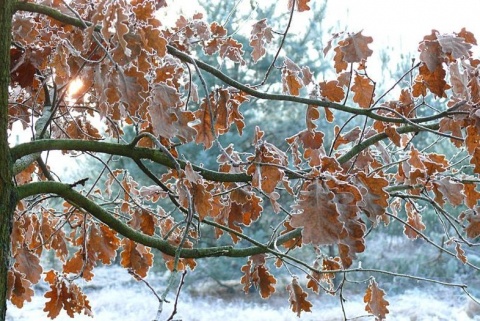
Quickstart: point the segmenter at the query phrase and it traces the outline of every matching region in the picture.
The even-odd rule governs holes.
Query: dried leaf
[[[24,278],[22,274],[14,269],[10,269],[8,272],[7,285],[7,294],[9,298],[13,305],[14,305],[18,308],[22,308],[25,301],[30,302],[34,294],[31,282]]]
[[[289,298],[290,306],[293,312],[296,312],[298,317],[300,317],[302,311],[311,312],[310,307],[311,309],[312,305],[307,299],[308,295],[301,287],[298,282],[298,278],[294,276],[291,283],[287,285],[287,290],[289,293]]]
[[[476,207],[475,210],[469,210],[465,212],[462,213],[459,217],[460,220],[469,222],[468,223],[468,224],[464,229],[466,233],[466,234],[469,238],[474,239],[480,236],[480,215],[478,214],[480,209],[479,207]]]
[[[33,284],[37,284],[41,277],[41,274],[43,270],[40,264],[40,260],[37,255],[34,254],[24,247],[25,248],[18,249],[15,256],[15,262],[14,266],[17,271],[24,274],[26,279]]]
[[[138,275],[142,277],[146,277],[148,271],[153,263],[153,255],[150,250],[150,249],[143,245],[127,239],[123,239],[121,243],[123,250],[121,253],[121,260],[120,264],[126,268],[130,268]]]
[[[407,215],[408,216],[407,223],[407,224],[409,224],[404,226],[404,234],[410,239],[416,239],[420,237],[422,236],[416,231],[422,232],[422,231],[426,229],[426,227],[423,222],[421,214],[416,211],[409,203],[406,207]],[[414,227],[417,231],[413,229]]]
[[[477,204],[480,199],[480,193],[476,189],[476,184],[474,183],[464,183],[464,189],[463,191],[465,195],[465,205],[470,208],[473,209]]]
[[[456,251],[456,257],[464,264],[466,264],[468,261],[467,257],[465,256],[465,252],[461,247],[460,243],[456,243],[455,249]]]
[[[356,176],[357,185],[362,193],[363,199],[359,205],[359,206],[367,215],[374,225],[378,224],[378,220],[381,219],[387,222],[388,218],[385,217],[386,209],[388,205],[388,200],[389,196],[384,189],[389,186],[388,181],[383,177],[376,175],[367,176],[364,172],[358,172]]]
[[[44,297],[51,300],[46,302],[43,311],[48,312],[47,316],[53,319],[58,316],[62,308],[66,311],[69,316],[73,318],[75,313],[83,313],[92,317],[92,310],[88,300],[77,285],[64,280],[55,272],[52,270],[47,273],[45,279],[50,285],[50,291],[45,293]]]
[[[244,292],[248,293],[251,286],[257,287],[262,298],[266,299],[272,295],[276,291],[274,286],[277,282],[273,275],[269,272],[265,265],[265,254],[259,254],[249,257],[246,265],[242,266],[241,270],[244,274],[241,279],[241,284],[244,284]]]
[[[468,43],[466,43],[464,38],[459,37],[455,35],[437,35],[437,38],[442,50],[445,54],[451,54],[454,59],[466,58],[470,56],[469,50],[473,47]]]
[[[263,19],[253,24],[253,28],[251,33],[249,45],[253,48],[251,55],[253,60],[255,64],[260,58],[264,56],[266,52],[265,45],[271,42],[273,38],[272,28],[267,26],[267,19]]]
[[[364,301],[366,304],[365,310],[368,312],[373,314],[378,320],[382,320],[386,319],[386,315],[390,312],[387,308],[389,302],[384,299],[385,293],[381,288],[379,288],[375,280],[371,279],[370,283],[367,289],[364,297]]]
[[[342,87],[340,87],[338,81],[334,80],[336,81],[322,82],[320,84],[320,91],[321,95],[330,101],[335,102],[340,102],[344,99],[345,95],[345,93]]]
[[[372,55],[373,51],[368,48],[368,44],[373,42],[373,37],[366,37],[362,35],[362,31],[351,35],[345,39],[344,39],[343,43],[340,47],[340,50],[344,53],[343,60],[347,63],[352,63],[356,62],[359,63],[366,59]]]
[[[288,5],[288,9],[291,10],[294,3],[295,3],[296,6],[295,7],[298,11],[299,12],[307,11],[311,9],[310,8],[307,3],[311,0],[289,0]]]
[[[439,203],[441,205],[445,204],[441,196],[454,206],[457,206],[462,204],[464,200],[464,196],[462,192],[464,187],[462,183],[457,183],[453,181],[448,177],[444,177],[439,180],[434,180],[433,183],[435,187],[434,191],[438,191],[442,195],[438,197],[436,197],[440,200]]]
[[[298,203],[292,207],[302,212],[299,214],[293,214],[290,223],[292,227],[303,227],[302,235],[304,244],[311,243],[317,245],[321,245],[336,244],[339,240],[346,232],[343,225],[340,221],[337,207],[334,201],[335,194],[326,186],[323,181],[315,180],[309,183],[301,192]],[[317,210],[322,207],[322,211]]]
[[[365,108],[369,108],[373,101],[374,93],[374,86],[368,78],[357,74],[354,79],[354,83],[351,89],[355,94],[353,98],[353,101],[359,104],[360,107]]]

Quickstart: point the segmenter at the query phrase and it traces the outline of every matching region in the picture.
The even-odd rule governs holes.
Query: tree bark
[[[10,79],[10,57],[11,31],[13,8],[13,0],[0,0],[0,104],[0,320],[6,320],[7,300],[7,279],[11,256],[11,244],[10,237],[12,226],[13,213],[16,205],[15,188],[13,184],[13,166],[8,141],[8,90]]]

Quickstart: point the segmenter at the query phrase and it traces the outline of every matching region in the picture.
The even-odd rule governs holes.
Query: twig
[[[257,87],[261,86],[265,84],[277,59],[284,44],[287,35],[291,25],[292,19],[293,21],[293,16],[295,8],[295,1],[291,1],[292,7],[291,5],[291,10],[288,23],[286,28],[284,32],[278,49],[275,55],[273,60],[269,66],[265,75],[264,78],[261,83],[252,87]]]
[[[172,313],[168,319],[166,320],[169,321],[173,321],[173,318],[177,311],[178,300],[180,295],[181,290],[184,284],[184,280],[187,273],[187,270],[184,270],[184,271],[182,274],[179,285],[177,289],[174,305]]]
[[[130,274],[137,280],[143,282],[151,291],[157,299],[159,302],[159,309],[158,307],[156,318],[155,317],[154,321],[159,321],[159,318],[163,310],[163,302],[169,303],[168,301],[164,300],[162,300],[153,287],[143,278],[137,274],[135,272],[132,268],[130,268],[127,270],[129,274]]]

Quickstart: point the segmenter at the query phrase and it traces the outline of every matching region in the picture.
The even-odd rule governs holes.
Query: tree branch
[[[114,217],[97,204],[73,189],[66,183],[50,182],[36,182],[27,184],[17,187],[18,196],[18,200],[34,195],[50,193],[58,195],[73,205],[83,209],[120,234],[136,242],[152,248],[157,249],[166,254],[172,256],[176,254],[177,248],[161,238],[157,238],[149,236],[131,228],[130,226]],[[258,245],[245,248],[235,248],[232,246],[224,246],[204,248],[184,249],[180,249],[180,257],[185,258],[199,258],[224,256],[231,257],[246,257],[257,254],[275,251],[265,245]],[[277,238],[277,244],[282,244],[300,235],[300,228]],[[277,253],[281,256],[286,256],[279,253]]]
[[[112,143],[100,141],[90,141],[71,139],[45,139],[43,140],[29,142],[17,145],[11,149],[13,160],[16,161],[27,155],[50,150],[73,150],[85,152],[95,152],[127,157],[134,159],[147,159],[171,168],[175,168],[175,164],[170,157],[158,150],[138,147],[133,147],[130,145],[116,143]],[[206,169],[198,166],[193,166],[194,170],[199,172],[206,180],[225,182],[247,182],[251,181],[251,176],[244,174],[240,174],[224,173]],[[183,169],[187,163],[181,160],[177,160]]]

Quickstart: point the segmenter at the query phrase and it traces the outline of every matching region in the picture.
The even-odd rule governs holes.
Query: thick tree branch
[[[386,133],[379,133],[372,136],[351,148],[348,152],[344,154],[337,159],[340,164],[342,164],[354,157],[362,151],[372,145],[389,137]],[[411,132],[421,132],[422,130],[415,126],[408,125],[395,129],[399,134],[403,134]],[[440,127],[438,123],[428,125],[424,125],[424,127],[433,130],[438,130]]]
[[[17,160],[27,155],[44,151],[59,150],[72,150],[86,152],[95,152],[127,157],[134,159],[147,159],[171,168],[175,168],[175,165],[168,155],[166,155],[159,150],[136,147],[129,145],[99,141],[91,141],[68,139],[47,139],[20,144],[11,149],[13,159]],[[213,181],[230,182],[247,182],[251,181],[251,177],[245,174],[241,174],[223,173],[206,169],[198,166],[192,167],[201,174],[205,179]],[[178,162],[182,168],[187,164],[179,159]]]
[[[123,222],[113,216],[93,201],[76,191],[68,184],[56,182],[34,182],[17,187],[18,195],[18,200],[35,195],[49,193],[55,194],[63,198],[73,205],[83,209],[120,234],[136,242],[149,247],[155,248],[166,254],[173,256],[176,254],[177,248],[166,241],[162,239],[146,235],[132,228]],[[224,246],[204,248],[184,249],[180,250],[180,257],[185,258],[199,258],[225,256],[230,257],[246,257],[257,254],[270,252],[280,256],[286,256],[277,252],[268,246],[258,243],[254,246],[243,248],[235,248],[231,246]],[[300,228],[277,238],[277,244],[282,244],[300,235]]]

